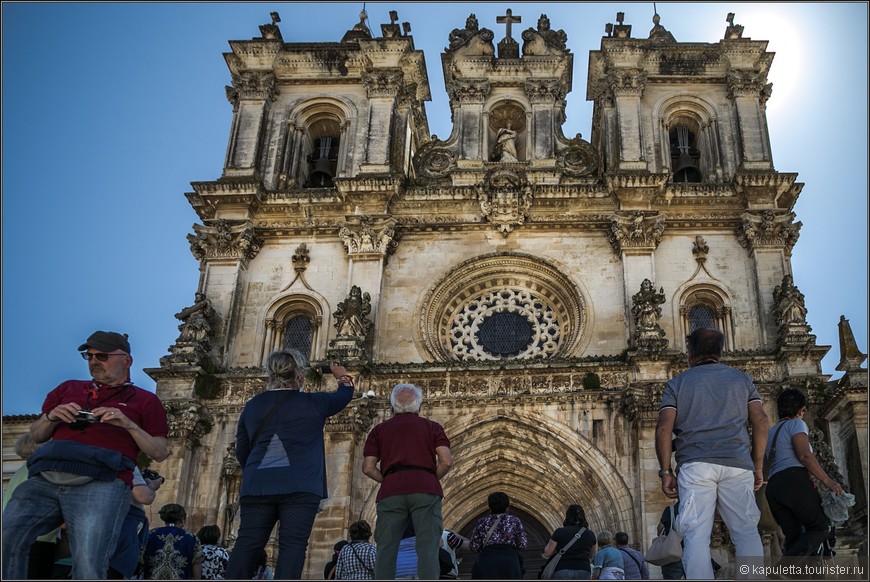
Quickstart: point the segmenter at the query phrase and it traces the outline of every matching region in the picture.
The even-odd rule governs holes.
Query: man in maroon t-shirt
[[[411,384],[397,384],[392,391],[390,400],[395,416],[374,427],[368,436],[364,448],[363,473],[381,484],[377,497],[377,521],[374,537],[378,549],[375,568],[375,579],[394,579],[399,544],[410,516],[416,535],[416,547],[418,559],[418,578],[426,580],[439,579],[439,543],[442,532],[442,515],[441,511],[443,492],[440,482],[452,464],[449,440],[440,424],[418,416],[423,398],[421,388]]]
[[[43,404],[42,415],[30,426],[30,435],[37,444],[49,441],[28,458],[29,478],[15,490],[3,518],[3,579],[25,579],[27,572],[29,547],[37,537],[65,523],[71,543],[73,568],[72,577],[78,579],[106,579],[109,560],[130,504],[132,473],[139,451],[158,461],[168,458],[168,424],[164,408],[156,395],[133,385],[128,374],[133,361],[127,336],[114,332],[96,331],[78,348],[88,363],[93,381],[71,380],[62,383],[48,394]]]

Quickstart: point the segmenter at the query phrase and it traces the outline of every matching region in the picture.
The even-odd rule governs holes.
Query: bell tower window
[[[333,180],[337,174],[338,158],[340,135],[340,129],[337,120],[330,118],[315,119],[308,127],[307,162],[307,179],[304,183],[306,188],[330,188],[334,186]]]
[[[702,183],[702,175],[700,169],[700,151],[697,147],[696,134],[684,122],[675,126],[669,134],[671,162],[671,166],[673,170],[673,183]]]

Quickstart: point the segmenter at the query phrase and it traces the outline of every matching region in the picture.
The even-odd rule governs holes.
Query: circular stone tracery
[[[583,299],[575,285],[561,271],[537,257],[513,254],[507,255],[500,254],[486,256],[466,261],[443,278],[426,296],[422,309],[420,330],[425,347],[435,359],[460,361],[547,358],[569,355],[581,337],[585,324]]]

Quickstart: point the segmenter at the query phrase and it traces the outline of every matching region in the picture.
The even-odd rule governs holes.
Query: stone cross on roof
[[[506,38],[511,40],[511,32],[512,24],[521,22],[521,16],[512,16],[512,9],[507,9],[505,16],[497,16],[497,23],[502,23],[506,24]]]

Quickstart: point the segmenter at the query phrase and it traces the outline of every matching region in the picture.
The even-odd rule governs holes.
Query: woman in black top
[[[591,561],[595,553],[596,535],[588,529],[588,525],[584,509],[579,505],[575,504],[569,506],[566,511],[566,516],[562,527],[555,530],[543,552],[542,557],[550,559],[571,541],[582,528],[587,528],[582,534],[561,557],[552,576],[553,579],[589,579],[591,575]]]

